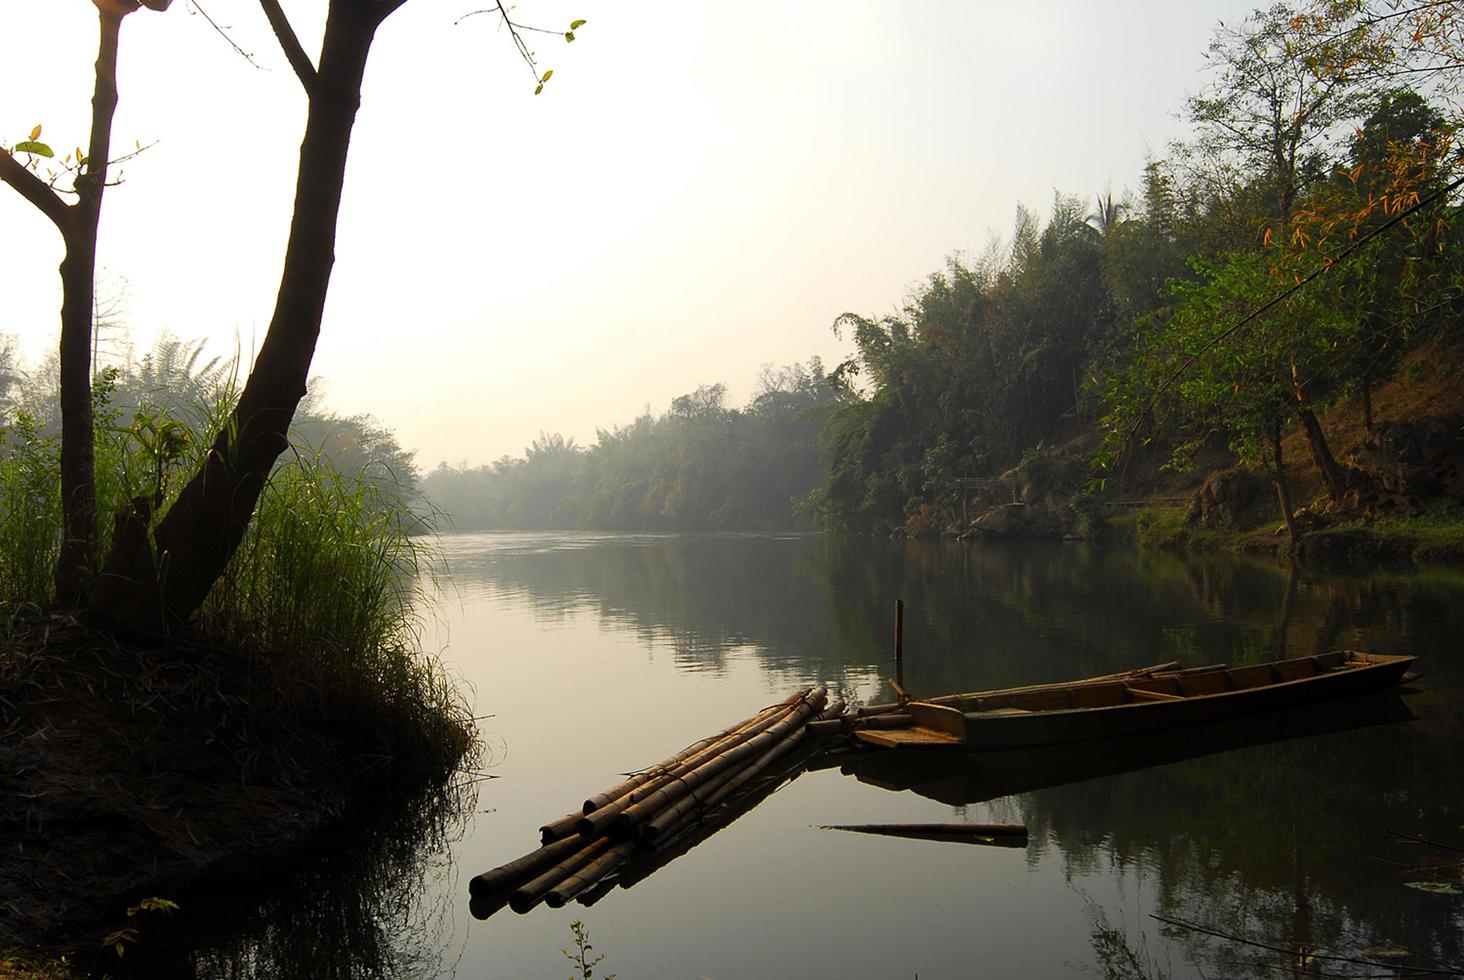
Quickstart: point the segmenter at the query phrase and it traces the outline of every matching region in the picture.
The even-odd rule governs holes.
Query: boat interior
[[[1244,690],[1304,679],[1350,666],[1363,666],[1369,662],[1366,657],[1342,650],[1310,657],[1232,668],[1221,665],[1177,671],[1152,676],[1059,685],[959,697],[941,703],[964,712],[993,715],[1110,707],[1127,704],[1185,700],[1189,698]]]

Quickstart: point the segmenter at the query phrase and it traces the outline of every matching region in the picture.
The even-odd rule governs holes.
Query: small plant
[[[102,941],[102,946],[112,946],[119,959],[125,955],[127,944],[134,943],[139,939],[139,929],[133,926],[124,926],[107,935]],[[140,912],[157,912],[170,913],[178,908],[178,904],[170,900],[154,896],[141,900],[137,905],[129,907],[126,911],[127,918],[132,921]]]
[[[587,929],[581,919],[576,919],[570,926],[575,942],[575,949],[572,953],[569,947],[562,948],[562,953],[571,963],[577,971],[577,975],[571,976],[568,980],[592,980],[595,967],[606,958],[604,954],[593,957],[589,956],[593,948],[589,940]],[[615,980],[615,974],[607,974],[602,980]]]
[[[1105,524],[1103,504],[1092,493],[1082,492],[1071,498],[1068,505],[1074,516],[1075,528],[1078,534],[1085,539],[1092,540],[1101,534]]]

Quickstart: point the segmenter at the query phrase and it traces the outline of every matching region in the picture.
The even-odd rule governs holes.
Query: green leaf
[[[1407,949],[1397,945],[1385,944],[1370,947],[1362,951],[1362,955],[1375,958],[1398,958],[1410,956],[1411,952]]]
[[[1460,895],[1464,893],[1452,883],[1435,881],[1404,882],[1405,887],[1411,888],[1433,894],[1448,895]]]
[[[541,83],[535,87],[534,94],[536,95],[540,94],[543,90],[543,84]]]
[[[54,157],[54,153],[50,146],[44,143],[34,140],[26,140],[16,144],[13,149],[17,152],[23,152],[38,156],[49,158]]]
[[[575,34],[571,31],[564,34],[565,40],[568,42],[573,42],[575,39]]]
[[[572,31],[576,30],[585,24],[587,20],[581,19],[576,19],[570,25],[570,30]]]
[[[554,73],[554,69],[550,69],[545,72],[539,80],[541,84],[547,82],[551,78]]]

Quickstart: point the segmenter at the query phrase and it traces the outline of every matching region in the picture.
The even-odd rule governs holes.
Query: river
[[[423,637],[470,688],[489,751],[470,811],[453,819],[415,856],[372,873],[401,879],[363,918],[377,968],[405,976],[562,978],[574,971],[562,953],[579,918],[603,961],[594,973],[631,978],[1080,976],[1179,977],[1291,974],[1299,957],[1174,925],[1178,921],[1290,951],[1302,945],[1363,960],[1464,965],[1464,898],[1439,885],[1451,872],[1416,868],[1459,860],[1459,854],[1399,839],[1399,833],[1464,847],[1464,573],[1377,570],[1345,576],[1221,556],[1187,557],[1067,543],[974,544],[790,535],[671,536],[459,533],[441,539],[449,574],[442,600]],[[837,766],[805,772],[725,829],[629,889],[614,889],[594,905],[470,916],[467,879],[536,847],[538,827],[619,778],[817,679],[848,698],[888,700],[895,598],[905,599],[906,686],[919,695],[1066,679],[1158,662],[1254,662],[1344,648],[1416,654],[1424,677],[1411,693],[1332,712],[1287,731],[1256,727],[1247,738],[1290,737],[1219,751],[1182,732],[1156,739],[1149,766],[1103,752],[1052,787],[1024,768],[1004,784],[975,762],[936,772],[845,773]],[[1032,835],[1026,850],[870,837],[817,829],[827,823],[1023,821]],[[313,941],[291,940],[334,971],[349,972],[352,955],[338,928]],[[314,910],[338,904],[330,874],[316,875],[302,902]],[[1315,960],[1331,975],[1390,975],[1344,960]],[[222,957],[231,973],[251,974],[237,950]]]

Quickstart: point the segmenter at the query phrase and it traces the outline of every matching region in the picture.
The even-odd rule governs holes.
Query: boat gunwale
[[[1198,694],[1179,695],[1172,701],[1134,700],[1111,705],[1071,706],[1040,709],[1020,709],[1016,712],[995,714],[1003,709],[973,710],[958,709],[969,724],[981,721],[1015,723],[1027,719],[1048,719],[1071,715],[1089,715],[1132,708],[1156,709],[1218,700],[1239,695],[1253,695],[1259,692],[1285,690],[1326,679],[1392,669],[1401,665],[1404,673],[1417,658],[1411,655],[1373,654],[1349,650],[1328,652],[1344,653],[1350,658],[1339,665],[1311,675],[1242,688]],[[1077,681],[1050,685],[1049,692],[1071,687],[1092,690],[1110,686],[1126,688],[1133,684],[1183,676],[1182,671],[1131,680],[1116,680],[1097,683]],[[1315,660],[1326,653],[1305,657],[1220,668],[1224,672],[1256,666],[1266,666]],[[909,706],[926,705],[939,708],[951,708],[949,704],[915,701]],[[969,698],[988,696],[983,692],[974,692]],[[1353,657],[1365,658],[1365,662],[1357,664]]]

